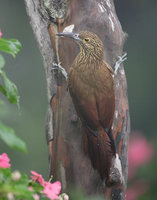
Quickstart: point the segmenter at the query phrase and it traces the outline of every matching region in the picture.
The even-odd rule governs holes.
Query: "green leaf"
[[[19,51],[20,51],[22,47],[20,42],[18,40],[14,39],[8,39],[0,38],[0,50],[7,53],[11,54],[14,58]]]
[[[6,96],[6,92],[2,85],[0,83],[0,92]]]
[[[43,186],[42,186],[37,182],[32,182],[34,181],[30,182],[29,181],[29,185],[32,187],[33,187],[34,192],[38,193],[39,192],[43,190]]]
[[[17,88],[15,84],[10,80],[8,78],[6,75],[6,73],[4,71],[0,70],[0,73],[3,79],[3,81],[4,85],[2,85],[4,86],[0,85],[0,91],[7,97],[9,102],[13,104],[17,104],[17,105],[19,109],[19,97]]]
[[[12,187],[12,191],[16,197],[19,197],[21,199],[26,199],[33,200],[34,199],[33,196],[33,192],[32,192],[28,190],[28,186],[26,185],[19,184],[21,185],[17,184]]]
[[[0,69],[2,69],[4,67],[5,63],[5,61],[2,55],[0,53]]]
[[[14,130],[9,127],[6,126],[0,122],[0,138],[10,147],[16,150],[22,151],[26,153],[27,152],[26,145],[20,138],[15,135]]]
[[[5,181],[5,180],[11,177],[11,172],[10,168],[8,168],[4,169],[0,168],[0,174],[1,176],[0,181],[6,182]]]

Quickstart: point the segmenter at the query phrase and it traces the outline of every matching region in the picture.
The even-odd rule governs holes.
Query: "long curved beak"
[[[79,42],[83,41],[79,38],[79,34],[77,33],[67,32],[63,32],[61,33],[57,33],[56,36],[65,37],[71,38]]]

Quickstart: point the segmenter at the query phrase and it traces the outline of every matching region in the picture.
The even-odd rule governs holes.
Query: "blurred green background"
[[[7,112],[3,113],[3,117],[2,118],[4,123],[14,128],[16,134],[26,142],[29,153],[26,155],[21,152],[16,151],[9,149],[0,139],[0,152],[7,152],[11,159],[11,163],[14,169],[18,169],[29,174],[29,170],[34,170],[44,175],[46,179],[48,176],[48,151],[45,136],[45,116],[47,107],[46,86],[44,70],[42,64],[42,60],[38,48],[37,44],[33,35],[25,9],[24,1],[18,0],[0,0],[0,28],[3,34],[3,38],[15,38],[19,40],[22,44],[22,50],[17,56],[15,60],[9,55],[3,54],[6,60],[6,65],[5,69],[10,79],[15,82],[18,88],[20,96],[21,115],[18,114],[17,107],[8,103],[9,108]]]
[[[30,170],[34,170],[42,174],[47,179],[48,163],[48,151],[45,136],[45,116],[47,107],[46,86],[44,70],[42,65],[42,61],[37,44],[33,35],[25,9],[24,2],[20,0],[0,0],[0,28],[5,38],[16,38],[21,42],[23,47],[21,52],[17,56],[15,60],[10,56],[3,54],[6,59],[6,71],[9,78],[15,82],[19,90],[21,110],[21,115],[18,114],[16,106],[8,104],[8,111],[2,112],[3,116],[1,117],[6,124],[14,128],[17,135],[25,140],[29,151],[28,155],[9,149],[4,143],[0,141],[0,153],[7,152],[11,160],[12,165],[14,169],[18,169],[28,174]],[[157,129],[156,125],[157,97],[157,80],[156,76],[157,72],[156,62],[157,46],[157,22],[157,0],[115,0],[116,10],[124,31],[128,33],[128,37],[123,50],[128,53],[128,59],[125,63],[125,68],[128,85],[128,92],[130,109],[132,130],[142,131],[148,139],[152,141],[156,144],[156,133]]]

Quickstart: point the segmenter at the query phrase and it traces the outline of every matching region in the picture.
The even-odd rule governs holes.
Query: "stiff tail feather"
[[[90,157],[93,167],[98,170],[99,173],[102,180],[107,179],[109,175],[112,162],[112,159],[115,154],[115,147],[114,143],[111,138],[106,131],[102,128],[99,129],[98,133],[94,134],[91,133],[88,128],[85,127],[84,130],[84,137],[83,135],[84,141],[84,150],[86,154]]]

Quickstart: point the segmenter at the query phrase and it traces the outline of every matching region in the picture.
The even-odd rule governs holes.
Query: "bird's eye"
[[[89,42],[89,38],[87,38],[83,39],[87,42]]]

